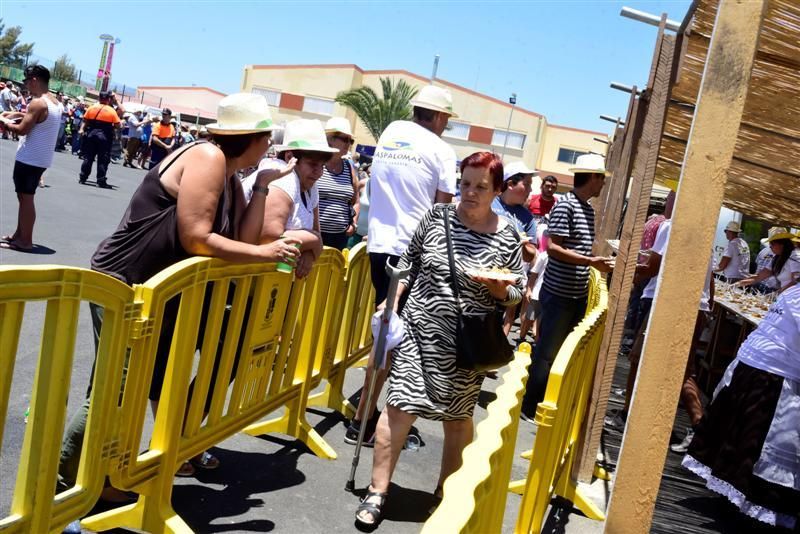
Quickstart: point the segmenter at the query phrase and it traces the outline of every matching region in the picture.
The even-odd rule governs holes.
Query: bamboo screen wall
[[[733,161],[729,172],[724,203],[727,207],[761,219],[792,226],[800,226],[800,3],[796,0],[771,0],[767,8]],[[667,180],[678,180],[688,137],[718,5],[717,0],[699,0],[695,12],[686,16],[695,18],[688,26],[688,38],[676,53],[681,54],[677,81],[673,87],[660,149],[656,180],[663,184]]]

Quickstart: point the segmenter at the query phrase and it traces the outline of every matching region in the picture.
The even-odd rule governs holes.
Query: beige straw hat
[[[266,99],[261,95],[250,93],[235,93],[224,98],[218,103],[217,114],[217,122],[207,125],[207,130],[211,133],[217,135],[235,135],[273,131],[280,128],[273,122]]]
[[[452,97],[449,91],[440,87],[431,85],[427,85],[422,88],[410,102],[413,107],[418,107],[448,114],[455,119],[458,116],[453,112]]]
[[[289,122],[286,126],[284,133],[284,144],[275,146],[277,152],[300,150],[305,151],[329,153],[339,153],[338,149],[330,147],[327,142],[326,134],[321,122],[315,119],[300,119]]]

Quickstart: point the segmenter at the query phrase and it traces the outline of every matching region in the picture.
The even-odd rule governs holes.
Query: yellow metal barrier
[[[116,487],[135,490],[141,495],[136,503],[84,519],[82,525],[93,530],[127,527],[152,532],[192,532],[172,509],[170,503],[174,474],[182,462],[278,408],[290,397],[300,396],[301,385],[293,379],[297,361],[287,357],[286,345],[279,342],[291,286],[291,276],[274,271],[274,264],[231,265],[207,258],[191,258],[163,271],[141,286],[136,286],[136,298],[141,304],[141,313],[132,337],[130,362],[122,406],[121,423],[127,430],[121,451],[111,469],[111,480]],[[174,330],[162,334],[171,337],[169,359],[149,451],[138,454],[147,403],[146,399],[163,321],[174,307],[174,299],[179,299]],[[200,352],[193,392],[189,401],[189,387],[198,344]],[[219,363],[215,388],[210,387],[215,360]],[[206,318],[204,336],[198,340],[202,316]],[[222,324],[226,314],[229,327],[223,331]],[[207,399],[209,410],[203,424]]]
[[[571,476],[577,447],[581,439],[581,428],[590,396],[593,375],[605,325],[607,310],[607,292],[604,281],[596,271],[592,270],[592,293],[596,298],[596,305],[567,338],[558,353],[551,369],[544,401],[537,406],[536,421],[538,427],[527,480],[513,483],[509,489],[515,491],[524,490],[515,533],[540,533],[547,508],[554,494],[570,501],[589,518],[603,520],[605,515],[596,505],[583,495]]]
[[[99,497],[110,458],[116,454],[118,425],[117,410],[126,340],[131,325],[133,292],[130,287],[106,275],[83,269],[55,266],[0,267],[0,418],[0,444],[6,421],[11,384],[25,305],[30,302],[46,302],[46,313],[42,331],[41,345],[33,386],[28,423],[26,427],[10,515],[0,520],[0,531],[18,533],[60,532],[67,523],[89,511]],[[84,300],[104,307],[105,318],[100,336],[92,392],[92,399],[81,456],[82,461],[75,487],[54,496],[63,430],[65,421],[80,305]]]
[[[361,243],[345,253],[346,269],[344,284],[344,294],[342,304],[337,314],[342,318],[338,334],[332,337],[336,343],[322,376],[327,382],[325,390],[309,398],[308,406],[317,406],[329,408],[337,411],[350,419],[355,415],[355,408],[346,398],[343,392],[343,387],[346,371],[368,355],[372,345],[372,338],[370,320],[374,310],[374,291],[370,276],[370,265],[365,243]]]
[[[507,481],[510,477],[518,427],[522,397],[528,377],[528,367],[531,360],[529,344],[523,343],[507,371],[503,376],[503,382],[496,392],[497,398],[489,404],[487,417],[477,426],[477,438],[463,451],[461,468],[447,479],[444,485],[444,498],[435,512],[424,525],[421,534],[478,533],[495,533],[501,531],[507,495]]]

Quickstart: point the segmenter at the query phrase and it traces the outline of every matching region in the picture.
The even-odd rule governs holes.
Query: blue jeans
[[[588,297],[576,298],[561,297],[554,294],[542,287],[540,294],[541,312],[540,335],[534,351],[534,357],[529,372],[529,377],[521,410],[531,417],[535,413],[537,404],[543,401],[551,366],[561,346],[566,338],[584,317],[586,309]]]

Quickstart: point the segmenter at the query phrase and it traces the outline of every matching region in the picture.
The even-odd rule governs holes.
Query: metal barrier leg
[[[343,368],[343,364],[340,364],[341,368],[335,372],[333,376],[328,377],[329,382],[323,391],[310,397],[308,403],[308,407],[322,407],[331,409],[337,411],[345,417],[351,419],[355,416],[356,408],[344,395],[343,388],[346,369]]]
[[[604,512],[590,499],[582,491],[574,482],[570,481],[566,486],[565,491],[556,493],[573,503],[573,505],[587,517],[594,520],[603,521],[605,520]],[[564,476],[570,476],[566,472]]]
[[[242,430],[248,434],[254,436],[273,433],[279,433],[291,436],[301,441],[316,455],[325,459],[334,460],[338,457],[335,451],[316,431],[307,421],[305,415],[305,410],[300,411],[299,400],[294,400],[286,407],[286,411],[282,417],[253,424]]]
[[[102,531],[120,527],[120,525],[137,525],[137,529],[153,534],[193,534],[194,532],[180,517],[172,508],[168,501],[155,505],[156,497],[150,497],[142,495],[136,503],[95,515],[81,521],[81,526],[94,531]]]

